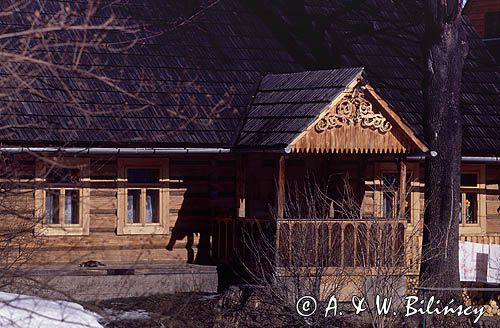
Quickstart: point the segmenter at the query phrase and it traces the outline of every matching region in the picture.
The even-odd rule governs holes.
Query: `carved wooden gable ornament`
[[[400,118],[388,103],[383,100],[371,86],[360,81],[356,81],[329,104],[310,126],[294,139],[287,148],[292,152],[317,153],[403,153],[418,151],[427,152],[427,147]]]
[[[315,124],[315,130],[319,133],[329,129],[338,128],[348,125],[354,125],[358,124],[362,127],[371,129],[379,132],[380,133],[386,133],[392,129],[392,125],[382,114],[374,113],[371,103],[365,99],[364,92],[365,87],[359,86],[354,89],[351,95],[345,96],[339,104],[335,106],[334,111],[328,113]]]

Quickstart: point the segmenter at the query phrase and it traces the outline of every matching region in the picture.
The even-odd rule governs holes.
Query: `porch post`
[[[284,216],[285,200],[285,156],[286,155],[282,154],[279,159],[278,179],[277,202],[277,215],[279,219],[283,218]]]
[[[245,170],[244,161],[242,157],[242,154],[238,154],[236,162],[236,212],[235,214],[237,218],[240,217],[242,218],[246,216],[245,203],[245,197],[246,199],[245,190],[246,175]]]
[[[401,219],[405,219],[406,222],[405,213],[405,208],[406,196],[407,188],[406,184],[407,182],[406,178],[407,172],[406,162],[402,158],[399,162],[399,169],[398,167],[399,173],[399,215]]]

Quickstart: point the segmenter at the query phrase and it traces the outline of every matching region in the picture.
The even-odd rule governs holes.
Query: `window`
[[[145,187],[148,185],[159,184],[159,169],[145,168],[129,168],[127,171],[127,182],[130,184],[142,184],[142,188],[132,189],[127,190],[127,224],[142,223],[159,223],[159,200],[160,188]]]
[[[383,213],[383,217],[388,219],[397,217],[398,199],[399,189],[399,175],[395,173],[384,173],[382,176],[382,189]]]
[[[462,166],[461,178],[460,207],[458,218],[460,225],[462,231],[466,231],[470,233],[484,233],[486,230],[486,181],[485,170],[486,166],[483,164],[468,164]]]
[[[168,233],[168,216],[169,212],[168,207],[168,159],[120,159],[119,162],[121,186],[119,192],[119,206],[117,232],[119,234],[164,234]]]
[[[88,170],[88,160],[84,159],[77,159],[58,158],[43,162],[37,163],[37,177],[38,187],[35,192],[36,210],[40,221],[36,228],[40,233],[50,235],[85,235],[89,233],[89,215],[88,204],[89,190],[84,181],[87,176]]]
[[[485,38],[495,38],[500,37],[500,12],[490,12],[485,14]]]
[[[59,224],[72,225],[79,224],[79,202],[79,191],[75,189],[45,189],[45,224]]]
[[[398,173],[382,173],[382,213],[384,218],[389,219],[393,219],[398,217],[399,213],[400,182],[399,180],[400,178]],[[412,196],[411,189],[411,178],[412,172],[407,172],[406,178],[407,184],[406,189],[406,193],[404,203],[404,216],[406,216],[407,223],[411,223],[411,214],[412,210],[411,205],[412,202],[411,197]]]
[[[374,203],[373,212],[375,217],[392,220],[399,219],[400,214],[400,192],[401,188],[400,183],[400,174],[396,163],[376,163],[374,169],[375,177],[379,177],[372,183],[374,186]],[[406,180],[404,206],[403,214],[405,219],[408,224],[414,224],[414,218],[418,218],[420,214],[420,200],[419,193],[416,189],[419,185],[418,179],[419,169],[418,163],[406,163]],[[365,181],[365,184],[370,185],[370,181]]]
[[[460,205],[459,222],[463,225],[477,225],[479,221],[478,219],[479,211],[479,172],[469,172],[467,173],[461,173],[461,192]]]

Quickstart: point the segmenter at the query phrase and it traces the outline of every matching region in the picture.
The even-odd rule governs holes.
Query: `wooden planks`
[[[279,160],[278,173],[278,177],[277,200],[277,217],[279,218],[283,218],[284,214],[285,204],[285,173],[286,175],[285,168],[285,157],[284,155],[280,155]]]
[[[315,121],[290,144],[291,151],[302,153],[329,153],[352,154],[398,154],[415,151],[427,151],[426,147],[412,131],[391,108],[389,104],[382,99],[371,86],[367,85],[366,90],[367,96],[365,101],[373,107],[373,113],[365,115],[376,115],[383,117],[393,127],[387,132],[365,126],[354,119],[353,123],[345,117],[333,127],[317,130],[323,120],[330,121],[326,117],[330,115],[345,115],[343,107],[339,107],[344,99],[349,99],[349,88],[358,88],[350,85],[347,92],[339,95]],[[366,114],[358,113],[358,116]]]
[[[232,156],[220,157],[222,156],[195,156],[191,156],[173,157],[170,163],[170,212],[174,219],[180,216],[206,216],[211,214],[221,216],[234,216],[236,205],[235,199],[236,195],[235,190],[236,177],[235,158]]]
[[[168,178],[170,190],[169,205],[170,235],[148,235],[120,236],[115,233],[118,220],[118,187],[120,183],[118,176],[118,160],[117,156],[91,157],[90,162],[89,178],[84,181],[89,190],[88,197],[84,200],[89,210],[89,236],[43,236],[41,247],[36,249],[36,262],[41,263],[61,263],[72,262],[77,263],[90,259],[106,261],[188,261],[196,257],[200,235],[208,232],[212,218],[218,215],[233,217],[236,207],[236,163],[234,155],[203,155],[179,155],[164,157],[169,159],[171,172]],[[34,190],[17,190],[21,196],[8,200],[12,204],[18,204],[32,216],[34,204]],[[3,216],[1,222],[14,222]],[[147,165],[148,161],[146,157],[139,160]],[[164,249],[171,242],[171,250]]]
[[[375,155],[370,158],[360,155],[290,154],[286,160],[284,156],[270,153],[241,154],[240,163],[246,167],[243,172],[237,173],[237,164],[235,156],[185,155],[170,156],[170,220],[172,229],[183,232],[177,235],[170,252],[164,248],[171,240],[170,236],[160,235],[117,236],[115,231],[117,219],[117,182],[111,181],[89,182],[90,236],[49,236],[43,238],[45,242],[37,252],[41,252],[36,260],[61,263],[83,259],[97,259],[123,261],[134,259],[141,261],[179,260],[187,262],[189,250],[196,255],[200,233],[209,231],[211,220],[216,217],[224,217],[231,221],[240,201],[236,193],[238,181],[243,173],[247,181],[240,187],[245,196],[246,217],[270,217],[270,207],[275,206],[276,190],[284,189],[304,178],[306,172],[315,172],[327,182],[335,174],[347,174],[353,186],[361,184],[360,175],[364,176],[363,184],[364,190],[362,205],[363,217],[373,215],[376,207],[381,206],[374,197],[377,190],[368,184],[374,182],[377,176],[374,171]],[[487,230],[482,233],[461,229],[461,233],[471,240],[500,243],[500,167],[496,164],[487,164],[485,171],[485,179]],[[12,202],[22,204],[28,214],[33,211],[33,190],[20,190],[21,200]],[[423,185],[418,183],[418,188],[413,192],[420,195],[414,200],[421,206],[411,205],[419,214],[423,209]],[[106,176],[115,174],[109,171],[116,161],[107,159],[106,164]],[[419,174],[409,162],[407,170]],[[92,177],[105,176],[91,170]],[[367,163],[364,168],[360,168],[361,161]],[[9,222],[3,215],[1,223]],[[396,163],[391,163],[396,170]]]
[[[496,0],[469,0],[465,8],[465,13],[469,18],[474,27],[481,37],[485,37],[485,17],[486,13],[491,13],[500,11],[500,2]]]

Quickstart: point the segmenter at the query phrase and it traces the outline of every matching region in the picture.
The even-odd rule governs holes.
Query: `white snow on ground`
[[[215,294],[211,295],[205,295],[200,297],[199,300],[202,301],[207,301],[215,299],[221,295]]]
[[[40,328],[84,328],[82,327],[102,328],[98,321],[101,318],[96,314],[86,310],[79,304],[71,302],[48,300],[32,296],[23,295],[0,292],[0,327],[27,328],[35,327]]]
[[[133,320],[147,320],[151,318],[148,312],[144,310],[141,309],[128,311],[124,311],[112,309],[105,309],[106,315],[106,319],[109,319],[110,321]]]

